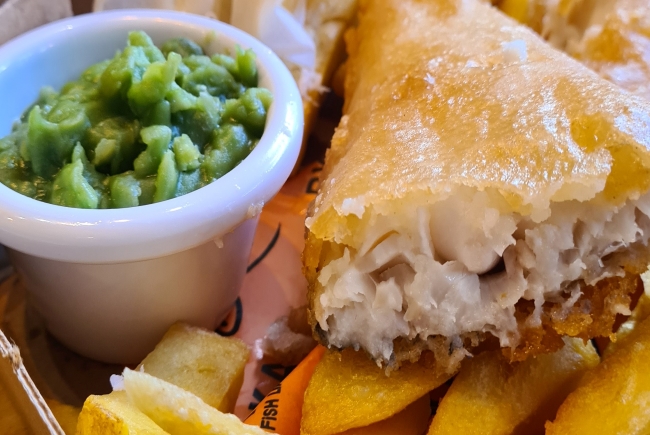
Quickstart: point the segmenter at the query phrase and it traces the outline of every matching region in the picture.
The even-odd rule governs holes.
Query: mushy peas
[[[84,208],[118,208],[149,204],[186,194],[206,185],[226,174],[248,155],[261,137],[272,96],[268,90],[258,87],[258,76],[253,51],[237,50],[234,57],[219,53],[209,58],[195,42],[183,38],[169,40],[158,49],[145,32],[131,32],[128,37],[128,45],[111,59],[91,66],[77,80],[66,84],[58,93],[51,88],[43,88],[37,102],[27,110],[10,134],[0,140],[0,182],[25,196],[62,206]]]

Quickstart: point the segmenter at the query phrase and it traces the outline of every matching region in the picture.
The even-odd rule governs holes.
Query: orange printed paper
[[[320,345],[313,349],[310,353],[285,379],[262,400],[250,416],[246,419],[245,423],[258,426],[268,432],[272,432],[282,435],[299,435],[304,395],[316,366],[324,354],[325,348]]]

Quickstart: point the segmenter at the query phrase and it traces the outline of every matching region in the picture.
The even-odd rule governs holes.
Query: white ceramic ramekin
[[[42,86],[49,85],[58,88],[77,77],[87,66],[111,57],[125,45],[128,31],[145,30],[157,44],[173,37],[186,36],[198,42],[209,41],[205,47],[209,54],[239,47],[252,49],[256,54],[261,86],[269,88],[274,97],[263,136],[251,154],[230,172],[210,185],[178,198],[150,205],[114,210],[85,210],[61,207],[40,202],[21,195],[0,184],[0,242],[8,247],[14,265],[24,280],[33,304],[43,317],[51,333],[69,347],[83,355],[107,362],[137,363],[155,344],[171,324],[179,320],[210,328],[218,324],[235,301],[245,272],[259,212],[263,204],[272,198],[289,176],[299,152],[303,132],[302,102],[295,82],[282,62],[264,44],[233,27],[201,16],[156,10],[122,10],[85,15],[53,23],[25,34],[0,47],[0,136],[6,135],[24,110],[35,101]]]

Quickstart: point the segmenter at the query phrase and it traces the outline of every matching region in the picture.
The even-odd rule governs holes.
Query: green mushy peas
[[[258,76],[253,52],[238,49],[234,57],[223,54],[209,56],[193,41],[182,38],[169,40],[158,49],[145,32],[130,32],[127,47],[111,59],[89,67],[78,80],[66,84],[58,93],[50,88],[44,88],[37,102],[27,110],[10,134],[0,140],[0,182],[20,193],[35,199],[63,206],[83,208],[118,208],[149,204],[189,193],[214,181],[232,169],[250,153],[261,137],[272,96],[268,90],[258,87]]]

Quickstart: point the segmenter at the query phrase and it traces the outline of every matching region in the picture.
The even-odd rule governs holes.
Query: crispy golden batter
[[[517,308],[522,337],[518,346],[513,349],[509,348],[503,349],[503,353],[512,361],[524,361],[528,356],[556,351],[563,346],[562,335],[581,338],[585,340],[596,337],[608,337],[612,335],[617,316],[612,308],[616,305],[629,306],[631,301],[631,295],[635,293],[642,284],[638,274],[629,273],[621,278],[609,278],[601,281],[594,286],[582,286],[583,293],[577,304],[567,311],[563,309],[560,303],[547,303],[542,318],[542,325],[535,328],[526,327],[525,319],[534,308],[526,301],[521,301]]]
[[[394,215],[439,201],[464,188],[495,192],[502,198],[500,213],[515,213],[540,223],[548,216],[550,204],[571,200],[586,201],[604,207],[618,206],[650,190],[650,105],[596,76],[586,68],[545,44],[537,35],[480,1],[436,0],[429,1],[369,0],[360,2],[359,25],[347,35],[348,53],[344,115],[327,154],[320,191],[307,218],[308,234],[303,258],[305,274],[309,283],[310,318],[317,339],[328,345],[328,333],[318,325],[316,318],[323,288],[317,279],[323,266],[341,257],[346,248],[353,252],[361,248],[362,238],[376,216]],[[631,270],[624,278],[608,278],[591,287],[583,285],[581,299],[571,308],[563,310],[561,302],[545,303],[540,325],[530,326],[524,322],[532,308],[525,300],[516,306],[522,340],[516,348],[507,351],[515,361],[532,354],[554,350],[561,346],[561,334],[586,338],[611,334],[617,308],[627,306],[638,284],[638,271]],[[395,340],[392,364],[415,359],[424,348],[455,361],[459,349],[479,345],[487,333],[470,332],[455,340],[438,337]]]
[[[358,198],[363,207],[389,207],[394,200],[421,195],[435,199],[459,185],[499,189],[515,211],[530,215],[532,208],[547,208],[550,201],[566,200],[579,196],[588,197],[607,185],[601,195],[604,201],[620,203],[635,193],[648,191],[650,160],[647,115],[650,109],[643,101],[631,98],[609,83],[597,79],[584,67],[543,43],[531,30],[518,25],[490,7],[474,1],[442,0],[424,2],[391,0],[361,1],[358,27],[349,33],[344,117],[328,151],[320,192],[307,225],[317,238],[347,243],[360,223],[357,215],[345,211],[344,200]],[[520,65],[504,62],[503,43],[518,40],[526,42],[527,62]],[[570,189],[579,186],[583,188],[577,196]]]

